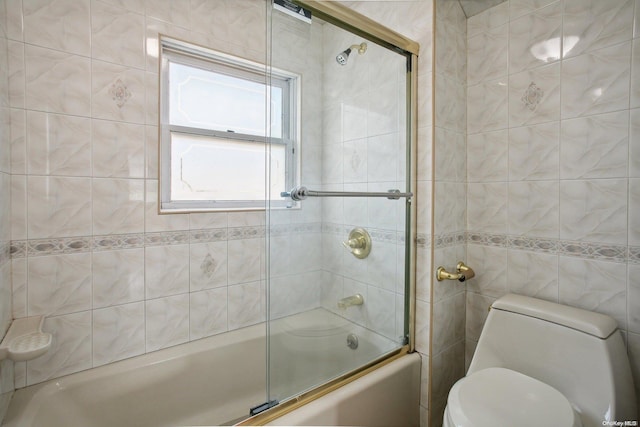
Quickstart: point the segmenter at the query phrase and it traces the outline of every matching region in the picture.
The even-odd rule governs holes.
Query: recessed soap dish
[[[42,325],[44,320],[44,316],[34,316],[31,317],[15,319],[12,323],[6,335],[0,344],[0,360],[7,358],[16,361],[32,360],[46,353],[51,346],[52,338],[51,334],[42,332]]]

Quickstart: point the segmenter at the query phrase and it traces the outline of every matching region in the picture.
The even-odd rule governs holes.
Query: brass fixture
[[[339,309],[345,309],[350,306],[361,305],[364,303],[364,299],[362,295],[360,294],[356,294],[351,296],[340,299],[337,304]]]
[[[367,257],[370,254],[372,245],[371,237],[365,229],[361,228],[354,228],[350,233],[347,240],[342,243],[356,258],[363,259]]]
[[[451,273],[446,271],[444,267],[441,266],[437,268],[436,277],[438,281],[449,280],[457,280],[463,282],[472,278],[475,276],[475,272],[461,261],[457,263],[456,269],[457,273]]]

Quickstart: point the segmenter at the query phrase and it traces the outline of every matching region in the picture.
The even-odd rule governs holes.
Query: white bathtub
[[[101,426],[125,426],[152,427],[187,425],[227,425],[247,416],[251,407],[266,401],[266,356],[265,325],[256,325],[63,377],[16,391],[2,426],[13,427],[45,426],[50,427]],[[296,372],[310,371],[323,374],[340,374],[336,367],[359,363],[364,351],[385,351],[389,341],[322,309],[318,309],[271,323],[271,332],[275,341],[279,341],[280,357],[287,358],[287,344],[295,349],[303,345],[307,356],[314,353],[313,346],[337,345],[336,356],[324,361],[307,357],[297,357],[289,366],[294,367]],[[411,395],[404,400],[415,403],[415,415],[418,410],[417,397],[419,393],[419,357],[415,376],[416,362],[397,367],[417,379],[417,388],[399,386],[408,390],[390,390],[388,383],[381,387],[365,386],[379,397],[381,389],[390,395],[406,392]],[[298,410],[286,418],[286,423],[299,425],[313,423],[318,419]],[[353,350],[346,346],[347,332],[357,333],[360,339],[359,349]],[[273,373],[282,381],[295,381],[296,377],[281,377],[284,364],[274,364]],[[340,404],[327,399],[336,399],[334,392],[320,399],[330,406],[338,408]],[[387,374],[396,382],[404,376],[395,372]],[[296,387],[311,385],[307,376]],[[362,399],[367,394],[360,388],[356,394]],[[333,419],[337,425],[340,418],[336,412]],[[280,391],[286,394],[290,388],[285,386]],[[330,414],[323,408],[324,415]]]

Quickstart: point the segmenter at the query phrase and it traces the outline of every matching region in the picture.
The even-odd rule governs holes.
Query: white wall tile
[[[99,308],[144,300],[144,266],[144,248],[96,252],[92,253],[92,290],[93,308]]]
[[[155,72],[147,72],[144,74],[145,94],[145,115],[144,120],[147,125],[158,125],[159,119],[159,75]]]
[[[508,3],[510,18],[514,20],[522,15],[530,13],[538,9],[540,9],[548,5],[557,1],[558,0],[510,0]]]
[[[507,198],[508,187],[506,183],[494,183],[480,184],[468,183],[468,190],[467,207],[468,211],[467,218],[468,230],[476,232],[499,233],[507,233],[507,217],[508,213]]]
[[[190,291],[196,291],[206,289],[215,288],[227,285],[227,266],[228,262],[227,251],[227,242],[221,242],[192,244],[190,246]]]
[[[92,117],[97,118],[143,124],[145,123],[145,75],[144,71],[101,61],[92,60],[91,89],[91,105]]]
[[[145,350],[145,308],[143,302],[134,303],[99,309],[93,311],[92,333],[93,363],[94,367],[142,354]]]
[[[322,171],[323,183],[328,184],[344,182],[343,173],[343,144],[340,143],[336,144],[327,144],[323,146],[322,155]]]
[[[6,26],[7,38],[14,40],[23,40],[23,18],[22,14],[23,6],[23,0],[14,0],[16,1],[6,2],[6,13],[7,21]]]
[[[29,45],[25,45],[25,63],[26,97],[25,104],[28,109],[83,116],[87,116],[90,111],[91,89],[92,76],[90,59],[76,55]]]
[[[52,334],[52,345],[48,352],[44,355],[27,363],[26,374],[27,378],[26,385],[30,385],[61,376],[87,369],[92,368],[91,328],[92,318],[90,310],[77,313],[46,318],[42,330]]]
[[[531,181],[527,182],[513,182],[509,183],[508,221],[509,225],[509,234],[535,237],[558,238],[559,234],[559,203],[559,183],[555,181]]]
[[[145,301],[145,333],[146,351],[149,352],[176,345],[189,341],[189,293]]]
[[[189,245],[175,245],[171,246],[145,247],[145,295],[146,299],[162,297],[184,293],[189,291]]]
[[[560,181],[560,239],[617,244],[627,244],[627,180],[604,179],[600,180]]]
[[[464,360],[465,356],[464,345],[464,340],[456,343],[442,352],[432,357],[431,378],[432,410],[441,412],[445,409],[436,407],[445,404],[449,391],[456,381],[464,375]]]
[[[27,308],[29,316],[40,315],[56,315],[77,312],[91,309],[91,255],[87,253],[70,254],[29,258],[28,263]]]
[[[515,73],[557,61],[561,58],[562,8],[562,2],[555,2],[543,8],[511,20],[509,26],[508,48],[509,56],[509,73]]]
[[[61,115],[31,111],[27,111],[26,133],[27,143],[27,170],[29,174],[44,175],[89,176],[91,172],[91,123],[89,118]]]
[[[233,227],[256,226],[265,225],[265,219],[266,213],[262,211],[255,211],[251,212],[228,212],[228,227],[233,228]]]
[[[564,57],[576,56],[583,53],[632,39],[634,0],[612,0],[605,2],[594,0],[564,0],[564,28],[565,48]],[[573,36],[579,39],[571,50],[565,51],[572,43],[568,39]]]
[[[446,99],[450,102],[442,103],[436,103],[435,110],[435,120],[437,125],[448,129],[460,131],[465,131],[465,123],[466,109],[464,100],[465,98],[465,87],[461,80],[453,78],[449,75],[441,73],[436,73],[435,80],[435,95],[436,99]],[[490,82],[485,88],[492,97],[491,102],[496,96]],[[496,126],[493,122],[489,121],[488,125]],[[419,104],[418,109],[424,108]],[[429,103],[429,100],[424,101]]]
[[[563,119],[608,112],[628,108],[629,102],[629,90],[631,43],[627,42],[585,54],[563,61],[562,68],[562,100],[561,113]]]
[[[471,134],[506,128],[508,123],[507,94],[508,94],[506,81],[502,79],[490,81],[473,86],[467,88],[468,101],[467,110],[467,125],[468,133]],[[471,106],[482,104],[484,108],[475,108]]]
[[[228,316],[227,307],[227,287],[222,288],[207,290],[199,292],[194,292],[190,294],[190,339],[193,340],[209,336],[227,331],[227,320]]]
[[[25,48],[23,43],[8,41],[8,70],[9,74],[8,78],[9,88],[9,106],[16,108],[24,108],[26,95],[24,62],[25,58]],[[16,2],[8,2],[16,4]]]
[[[392,291],[396,290],[396,263],[395,265],[397,246],[395,243],[381,242],[375,242],[375,246],[372,244],[371,252],[366,259],[367,270],[368,274],[367,283],[374,286]]]
[[[463,339],[465,335],[465,292],[463,292],[435,303],[433,306],[433,330],[432,345],[434,349],[444,349]]]
[[[228,324],[229,330],[233,330],[261,322],[265,320],[264,296],[259,282],[248,283],[230,286],[228,288]]]
[[[372,286],[368,286],[367,293],[367,299],[364,305],[367,327],[376,332],[391,339],[396,339],[395,334],[395,293]]]
[[[634,178],[629,180],[629,205],[628,244],[631,246],[640,246],[640,179]]]
[[[344,211],[344,223],[355,226],[364,226],[368,225],[368,204],[366,198],[357,198],[345,198],[343,203]],[[344,191],[367,192],[367,184],[366,183],[354,184],[344,184]]]
[[[397,157],[398,153],[396,148],[399,143],[397,133],[390,133],[368,138],[366,145],[367,152],[366,159],[367,165],[366,169],[368,182],[373,182],[394,181],[397,176]],[[343,169],[347,169],[346,164]]]
[[[12,310],[13,318],[28,317],[27,302],[27,262],[26,258],[16,258],[11,260],[11,274],[12,296]]]
[[[391,200],[384,198],[375,198],[371,197],[367,199],[367,205],[368,223],[370,227],[391,230],[396,229],[398,222],[396,206],[397,207],[398,200]],[[398,187],[397,182],[386,182],[374,183],[370,182],[367,187],[367,191],[372,192],[385,192],[391,189],[397,189]]]
[[[261,279],[263,274],[263,267],[261,264],[262,255],[264,252],[264,243],[262,239],[247,239],[243,240],[231,240],[227,242],[228,252],[228,280],[230,285],[239,283],[254,282]]]
[[[560,94],[561,90],[560,81],[560,63],[548,65],[509,76],[509,127],[515,127],[560,120]],[[531,96],[532,91],[540,91],[535,95]]]
[[[126,10],[120,4],[118,8],[98,1],[94,1],[91,8],[91,50],[93,58],[124,65],[140,68],[145,68],[144,43],[145,24],[143,15]]]
[[[627,111],[620,112],[562,121],[561,126],[560,167],[560,179],[602,178],[626,177],[628,173],[627,165],[629,152],[628,134],[629,128],[629,115]]]
[[[46,177],[34,176],[29,176],[27,182],[27,198],[28,208],[27,217],[29,238],[43,238],[69,236],[85,236],[91,234],[91,183],[89,178]]]
[[[628,302],[628,332],[640,333],[640,265],[634,264],[628,264],[628,292],[627,296]]]
[[[368,99],[367,116],[367,136],[373,136],[396,132],[398,131],[398,118],[400,106],[400,99],[406,90],[406,86],[396,81],[390,81],[377,87],[369,93]],[[388,58],[390,63],[392,58]],[[350,124],[352,122],[348,121],[346,123]]]
[[[616,319],[621,329],[627,329],[626,282],[627,271],[616,263],[567,257],[561,256],[559,260],[559,291],[560,303],[606,314]]]
[[[506,24],[498,27],[489,29],[469,38],[467,44],[467,71],[468,73],[467,84],[471,85],[505,76],[508,71],[508,56],[509,26]]]
[[[630,145],[629,154],[629,177],[640,177],[640,109],[634,109],[630,111],[630,128],[629,141]]]
[[[465,151],[466,141],[466,134],[453,130],[437,127],[435,129],[435,179],[438,181],[445,181],[462,182],[466,179],[467,161],[467,156],[459,155]]]
[[[12,174],[26,174],[26,115],[24,110],[12,109],[11,111],[10,124],[10,130],[11,156],[10,161]]]
[[[27,238],[27,195],[26,186],[27,180],[26,176],[20,175],[11,175],[11,186],[10,190],[11,194],[11,212],[10,216],[11,234],[11,240],[22,240]]]
[[[145,149],[144,147],[145,155],[145,178],[159,180],[158,169],[158,151],[159,144],[158,130],[158,126],[145,126],[145,132],[144,141]]]
[[[508,289],[507,274],[507,251],[505,248],[487,247],[476,245],[468,245],[466,263],[474,268],[477,266],[482,266],[482,270],[477,270],[476,275],[473,280],[466,283],[467,291],[497,298],[506,294]]]
[[[466,320],[465,337],[476,342],[479,338],[483,327],[489,312],[488,309],[495,300],[495,298],[487,297],[470,292],[466,293]]]
[[[28,0],[23,3],[24,29],[24,38],[25,42],[89,57],[90,51],[90,0]]]
[[[430,317],[431,304],[418,300],[416,303],[416,331],[415,336],[416,340],[415,344],[417,350],[424,354],[429,354],[430,350]]]
[[[554,302],[558,302],[558,256],[549,254],[531,252],[516,250],[508,250],[508,267],[507,278],[510,292],[542,299]]]
[[[92,167],[94,177],[108,177],[145,178],[145,127],[140,125],[103,120],[92,120],[91,127]],[[148,148],[157,153],[157,145]]]
[[[102,3],[109,4],[115,7],[122,8],[126,9],[139,14],[144,14],[145,10],[145,4],[144,0],[100,0]]]
[[[632,56],[631,79],[631,85],[630,104],[631,108],[635,108],[640,107],[640,40],[634,39],[632,47]]]
[[[472,38],[480,32],[508,23],[509,19],[509,10],[510,2],[503,2],[478,14],[472,16],[467,19],[467,34],[468,38]]]
[[[92,191],[93,233],[97,235],[115,234],[138,233],[144,231],[144,216],[145,212],[144,199],[144,179],[92,179]]]
[[[3,199],[10,203],[4,203],[0,205],[0,241],[8,243],[11,239],[11,233],[12,231],[10,221],[13,215],[11,210],[10,201],[11,185],[12,187],[11,179],[11,175],[0,171],[0,192],[3,196]]]
[[[165,0],[145,0],[145,9],[146,15],[166,22],[170,22],[188,29],[190,21],[190,2],[187,0],[179,0],[175,1]]]
[[[508,171],[509,152],[512,143],[508,138],[508,133],[506,129],[494,132],[482,133],[467,136],[467,182],[507,181]]]
[[[525,180],[558,179],[559,175],[559,158],[560,142],[559,137],[560,127],[559,122],[551,122],[537,125],[514,128],[509,130],[509,180]]]

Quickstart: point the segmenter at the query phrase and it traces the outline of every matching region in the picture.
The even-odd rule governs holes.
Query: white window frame
[[[171,200],[171,132],[264,144],[268,156],[271,144],[281,144],[286,146],[285,173],[286,191],[295,186],[299,179],[300,150],[299,146],[300,136],[299,85],[301,80],[299,75],[285,71],[268,68],[265,65],[164,36],[160,36],[160,75],[159,158],[159,213],[203,212],[212,211],[263,210],[267,207],[286,208],[298,207],[290,201],[275,195],[269,200],[267,180],[269,176],[269,162],[266,162],[265,199],[251,201],[241,200],[203,200],[181,201]],[[248,135],[232,131],[222,131],[174,125],[170,125],[170,101],[169,62],[200,68],[264,84],[269,88],[273,86],[281,87],[283,94],[282,137]],[[265,117],[265,127],[270,121],[270,117]],[[267,108],[267,116],[272,112]]]

